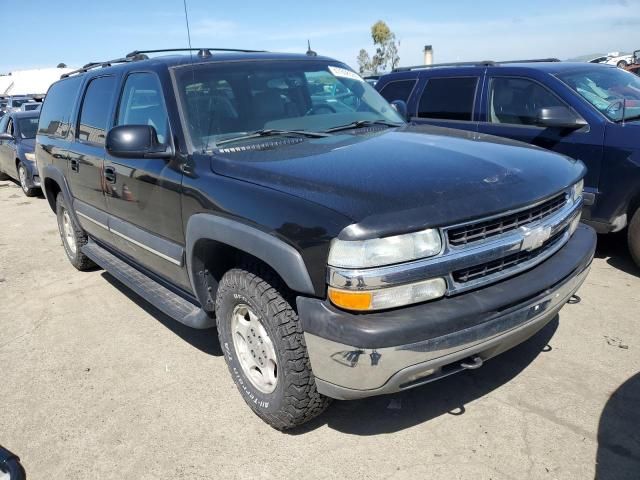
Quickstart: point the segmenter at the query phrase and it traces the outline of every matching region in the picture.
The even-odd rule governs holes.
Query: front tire
[[[640,267],[640,207],[635,212],[628,227],[627,237],[628,245],[629,250],[634,261],[637,266]]]
[[[59,193],[56,198],[56,210],[58,227],[63,245],[68,258],[72,265],[77,269],[81,271],[85,271],[93,268],[96,266],[80,249],[88,242],[88,238],[85,232],[75,222],[70,212],[62,193]]]
[[[617,67],[623,69],[627,67],[628,65],[626,61],[622,60],[617,63]]]
[[[28,187],[28,173],[27,169],[23,163],[19,162],[17,166],[18,179],[23,192],[27,197],[32,197],[36,195],[38,190],[37,188],[32,188]]]
[[[269,271],[249,269],[233,269],[226,273],[220,282],[216,298],[216,314],[219,338],[230,373],[244,400],[254,412],[267,423],[280,431],[298,426],[324,412],[331,400],[317,392],[302,330],[296,312],[283,294],[286,288],[278,278]]]

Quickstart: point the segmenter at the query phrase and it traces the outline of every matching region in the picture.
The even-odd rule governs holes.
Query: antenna
[[[190,60],[192,75],[192,81],[195,85],[195,74],[193,58],[193,52],[191,43],[189,22],[187,4],[187,0],[183,0],[185,19],[187,31]],[[200,117],[198,105],[199,102],[195,102],[195,106],[197,119],[198,123],[200,122]],[[201,125],[198,125],[199,130]]]
[[[317,56],[317,53],[315,51],[311,50],[310,42],[308,39],[308,49],[306,53],[307,56]]]

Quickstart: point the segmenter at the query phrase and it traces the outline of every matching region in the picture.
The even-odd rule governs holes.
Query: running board
[[[200,329],[209,328],[215,326],[215,320],[199,307],[173,292],[117,257],[91,240],[82,247],[82,252],[94,262],[145,300],[173,319],[190,327]]]

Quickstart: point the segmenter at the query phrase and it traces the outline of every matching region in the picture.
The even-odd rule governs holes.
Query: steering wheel
[[[305,116],[312,115],[320,113],[324,110],[325,111],[324,113],[336,113],[338,112],[331,106],[327,104],[323,104],[323,105],[314,106],[308,110],[305,114]]]

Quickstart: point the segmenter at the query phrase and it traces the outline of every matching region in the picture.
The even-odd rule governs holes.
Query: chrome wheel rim
[[[19,178],[21,185],[22,189],[26,192],[28,190],[27,183],[27,178],[26,169],[21,164],[18,169]]]
[[[267,394],[274,392],[277,385],[278,368],[275,350],[273,343],[259,318],[247,304],[238,304],[233,310],[231,322],[231,331],[236,354],[243,372],[256,389]]]
[[[63,213],[62,223],[63,231],[63,238],[67,246],[72,254],[75,255],[76,253],[76,243],[71,219],[69,214],[66,208]]]

